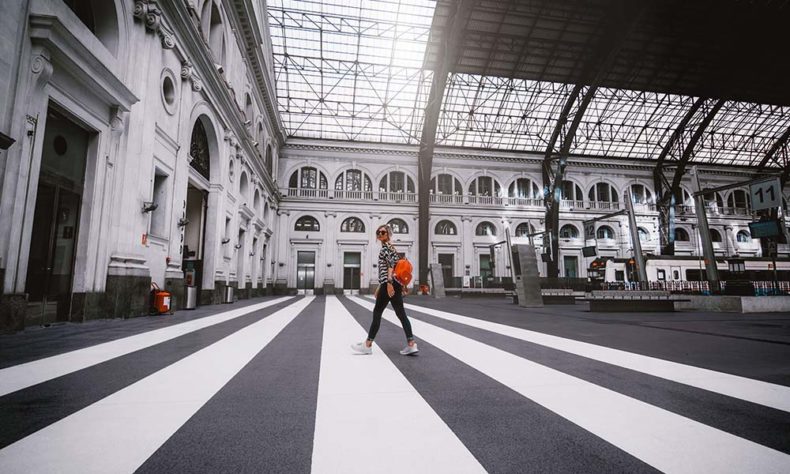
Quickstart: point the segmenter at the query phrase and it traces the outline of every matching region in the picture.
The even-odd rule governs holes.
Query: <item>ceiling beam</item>
[[[420,284],[428,284],[428,250],[430,243],[430,185],[432,170],[432,163],[436,140],[439,117],[449,72],[456,65],[462,42],[463,34],[475,3],[473,0],[461,0],[451,4],[452,11],[448,17],[439,54],[440,60],[433,74],[430,90],[424,113],[423,128],[420,140],[418,155],[418,276]]]
[[[559,275],[559,210],[561,199],[561,185],[563,181],[566,162],[580,122],[599,85],[611,68],[626,39],[633,30],[644,12],[644,2],[630,2],[626,0],[615,0],[609,5],[609,9],[603,16],[599,28],[604,32],[595,52],[583,66],[582,75],[589,87],[579,99],[585,83],[576,84],[566,103],[554,129],[544,155],[543,170],[544,204],[546,208],[545,217],[545,229],[550,235],[549,247],[550,259],[547,263],[547,277],[556,279]],[[565,127],[572,111],[574,116],[567,130]],[[556,171],[552,173],[553,160],[557,160]],[[557,141],[561,144],[557,151]]]

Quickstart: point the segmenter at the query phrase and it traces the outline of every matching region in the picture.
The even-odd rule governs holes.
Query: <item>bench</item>
[[[549,305],[558,304],[568,304],[573,305],[576,301],[573,289],[542,289],[541,293],[543,304]]]
[[[612,290],[608,291],[598,290],[594,290],[585,300],[590,302],[590,312],[671,312],[675,311],[674,304],[677,301],[689,301],[681,299],[674,299],[670,292],[666,291],[646,290],[648,291],[632,291]]]

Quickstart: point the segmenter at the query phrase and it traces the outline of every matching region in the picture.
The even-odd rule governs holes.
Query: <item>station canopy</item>
[[[457,0],[340,0],[318,1],[269,0],[268,8],[279,108],[288,136],[418,145],[433,74],[449,50],[452,56],[436,132],[436,145],[544,153],[564,107],[576,84],[586,85],[594,75],[597,87],[569,150],[571,155],[655,160],[692,105],[701,97],[725,100],[697,144],[691,162],[755,167],[790,127],[790,62],[788,56],[789,1],[687,0],[646,0],[638,15],[618,15],[631,0],[550,0],[474,1],[457,45],[448,44],[449,26]],[[614,31],[624,32],[614,47],[601,49],[602,38]]]

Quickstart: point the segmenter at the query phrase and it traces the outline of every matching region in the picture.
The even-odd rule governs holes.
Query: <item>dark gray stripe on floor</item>
[[[0,397],[0,449],[102,399],[163,368],[293,303],[294,298],[235,319],[180,336],[170,340],[40,384]]]
[[[622,350],[773,383],[790,386],[790,373],[787,362],[790,358],[790,345],[760,342],[756,339],[768,339],[790,342],[790,318],[782,313],[748,314],[694,312],[655,313],[592,313],[587,310],[587,304],[567,305],[548,305],[541,308],[523,308],[508,302],[503,298],[448,298],[410,297],[406,302],[443,311]],[[745,336],[750,339],[734,339],[733,335]]]
[[[141,466],[138,472],[258,472],[302,473],[310,471],[315,423],[325,298],[317,298],[268,345]]]
[[[59,324],[48,327],[36,327],[14,334],[0,336],[0,369],[80,349],[115,340],[233,310],[275,299],[275,297],[267,297],[239,301],[229,305],[209,305],[199,307],[195,310],[182,310],[171,314],[139,317],[128,319],[101,319],[78,323]]]
[[[408,311],[412,317],[503,350],[518,356],[672,412],[777,450],[790,454],[790,413],[766,407],[619,367],[484,330],[456,323],[415,311]]]
[[[536,403],[423,341],[415,334],[421,353],[416,357],[400,356],[399,351],[405,344],[405,336],[400,326],[384,321],[375,341],[401,372],[479,461],[487,471],[494,473],[509,472],[656,472],[652,467]],[[345,298],[341,298],[342,303],[366,330],[372,318],[371,312]],[[408,413],[403,413],[403,435],[408,435]],[[405,460],[404,469],[409,465]]]

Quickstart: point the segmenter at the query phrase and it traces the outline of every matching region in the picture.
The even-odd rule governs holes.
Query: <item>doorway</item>
[[[182,261],[182,268],[184,272],[185,284],[189,286],[197,286],[197,295],[201,295],[203,280],[203,265],[205,233],[205,225],[207,205],[207,193],[189,184],[187,190],[187,195],[185,211],[183,216],[186,223],[183,236]]]
[[[310,295],[314,294],[315,282],[315,251],[297,251],[297,290],[298,294],[306,295]]]
[[[454,262],[455,254],[438,254],[438,263],[441,264],[444,283],[445,288],[455,288],[454,275]]]
[[[567,278],[577,278],[578,274],[578,256],[563,256],[564,276]]]
[[[493,277],[493,271],[491,263],[491,254],[479,254],[479,265],[481,281],[481,287],[486,288],[492,285]]]
[[[343,286],[344,294],[359,294],[360,286],[361,258],[361,252],[344,252],[343,271]]]
[[[68,320],[71,308],[72,285],[85,171],[90,134],[55,109],[49,108],[42,152],[41,166],[37,187],[37,193],[29,251],[29,256],[25,287],[28,294],[28,317],[31,323],[45,324]]]

